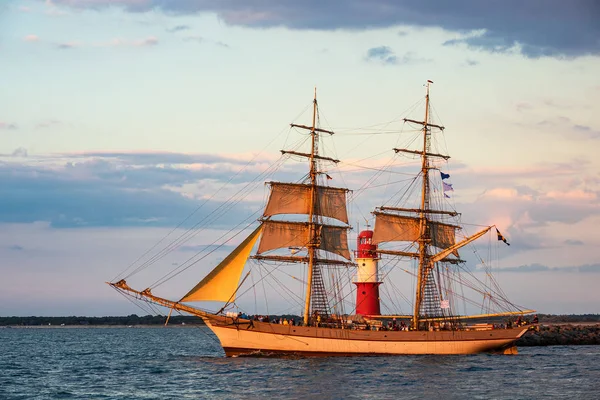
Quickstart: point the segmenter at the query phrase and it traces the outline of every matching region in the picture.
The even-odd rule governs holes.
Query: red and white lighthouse
[[[378,268],[377,245],[372,244],[373,231],[369,230],[365,230],[359,233],[357,240],[357,249],[355,259],[358,265],[356,281],[353,283],[357,286],[356,313],[365,316],[380,315],[380,309],[379,286]]]

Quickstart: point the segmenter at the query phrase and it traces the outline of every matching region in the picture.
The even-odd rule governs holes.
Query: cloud
[[[527,273],[546,272],[560,272],[583,273],[600,273],[600,264],[587,264],[576,266],[551,267],[537,263],[527,265],[523,265],[515,267],[500,268],[496,271],[511,272]]]
[[[577,124],[573,125],[573,130],[574,130],[581,135],[588,139],[600,139],[600,130],[596,130],[591,128],[592,127]]]
[[[481,64],[478,61],[470,59],[468,59],[465,61],[465,65],[468,66],[475,66]]]
[[[463,221],[488,225],[497,224],[498,228],[511,244],[510,251],[512,255],[543,249],[558,251],[577,242],[564,242],[569,237],[565,232],[572,232],[580,224],[589,225],[600,216],[600,182],[597,177],[597,169],[591,164],[575,160],[571,163],[542,163],[519,167],[496,167],[492,169],[473,169],[466,167],[454,171],[451,177],[454,188],[458,190],[456,209],[464,213]],[[581,237],[593,235],[590,231],[581,233]],[[585,250],[593,246],[588,244]],[[468,233],[474,234],[469,228]]]
[[[367,2],[360,0],[340,0],[324,2],[312,1],[299,2],[295,1],[267,2],[260,0],[248,0],[241,3],[234,0],[224,0],[216,2],[198,1],[132,0],[54,0],[54,4],[77,8],[106,9],[112,7],[120,7],[130,12],[142,12],[161,10],[166,13],[179,15],[199,13],[214,13],[227,24],[259,28],[283,26],[290,29],[331,30],[341,29],[354,30],[364,30],[402,26],[437,27],[457,33],[462,37],[445,41],[447,45],[465,45],[472,48],[492,52],[516,51],[529,58],[550,57],[574,57],[600,54],[600,25],[594,17],[600,14],[600,4],[594,0],[549,1],[543,0],[482,2],[478,0],[458,0],[451,2],[436,0],[374,0]]]
[[[498,270],[509,272],[537,272],[548,271],[551,269],[547,266],[536,263],[533,263],[535,264],[516,266],[518,267],[509,267],[500,269]]]
[[[91,46],[92,47],[151,47],[155,46],[159,44],[159,39],[154,36],[150,36],[142,39],[135,39],[133,40],[117,38],[104,42],[98,42],[90,44],[86,44],[82,42],[72,41],[60,43],[55,44],[57,49],[66,50]]]
[[[220,216],[217,226],[230,226],[244,220],[262,205],[263,181],[255,181],[258,165],[268,164],[261,160],[251,164],[238,158],[212,155],[97,153],[94,155],[61,155],[45,157],[29,157],[25,160],[0,162],[0,223],[31,223],[37,221],[47,221],[53,227],[134,226],[175,226],[200,205],[204,204],[199,216]],[[255,201],[250,195],[253,189],[261,192]],[[27,150],[17,149],[13,154],[23,156]],[[212,197],[219,188],[221,197]]]
[[[12,158],[13,157],[27,157],[28,155],[27,149],[23,148],[24,147],[20,147],[16,149],[11,153]]]
[[[204,38],[200,36],[192,35],[191,35],[183,38],[183,41],[190,42],[195,42],[200,43],[204,42]]]
[[[184,164],[222,164],[245,165],[249,162],[245,159],[215,154],[194,154],[163,152],[136,152],[132,153],[124,152],[85,152],[80,154],[71,154],[70,157],[76,157],[80,156],[85,158],[106,159],[114,159],[126,164],[133,165]]]
[[[495,210],[494,215],[504,214],[510,220],[510,224],[521,229],[536,226],[542,226],[555,222],[567,224],[574,224],[594,215],[600,215],[599,193],[590,190],[578,189],[571,190],[567,189],[551,189],[544,191],[531,189],[527,186],[520,186],[495,188],[484,193],[474,205],[485,215],[485,208]]]
[[[398,59],[398,64],[409,65],[407,64],[412,64],[427,63],[432,61],[432,59],[428,59],[424,58],[416,57],[414,52],[406,52],[403,56]]]
[[[561,104],[557,104],[556,100],[550,99],[545,99],[543,102],[544,105],[563,111],[567,109],[573,109],[574,107],[573,105]]]
[[[579,246],[584,245],[584,242],[580,240],[579,240],[568,239],[563,242],[565,245],[574,246]]]
[[[151,36],[146,38],[140,39],[130,40],[126,39],[118,38],[113,39],[107,42],[101,42],[92,45],[95,47],[149,47],[158,45],[159,41],[157,37]]]
[[[173,33],[191,29],[189,26],[185,25],[178,25],[174,27],[167,29],[167,32]]]
[[[403,55],[399,57],[394,52],[389,46],[381,46],[368,49],[367,54],[364,59],[367,61],[375,61],[380,62],[386,65],[404,65],[424,63],[433,61],[430,59],[420,58],[416,56],[414,52],[407,52]]]
[[[492,53],[507,53],[516,49],[517,43],[506,38],[487,35],[488,32],[484,31],[482,32],[476,32],[465,38],[448,40],[443,43],[444,46],[454,46],[462,44],[466,44],[468,47],[476,49],[484,49]]]
[[[158,44],[158,38],[154,37],[149,37],[144,39],[135,41],[133,43],[134,46],[142,47],[143,46],[154,46]]]
[[[82,43],[78,42],[63,42],[65,43],[60,43],[56,45],[57,48],[61,50],[67,50],[76,48],[82,46]]]
[[[517,103],[515,107],[517,112],[524,112],[533,109],[533,107],[531,104],[522,102],[521,103]]]
[[[541,127],[554,129],[556,133],[560,133],[567,138],[571,138],[575,135],[583,139],[600,139],[600,131],[589,126],[573,123],[570,118],[562,116],[558,116],[556,117],[543,119],[537,122],[537,126]],[[548,102],[544,103],[548,105]]]
[[[230,252],[236,247],[229,245],[186,245],[179,247],[178,251],[187,252],[192,252],[196,253],[201,252],[206,252],[219,251]]]
[[[392,65],[397,63],[397,58],[394,54],[390,47],[386,46],[381,46],[368,49],[367,54],[365,58],[368,61],[378,61],[384,64],[388,64]]]
[[[596,273],[600,272],[600,264],[587,264],[577,267],[577,268],[579,272],[588,273],[588,272],[592,273]]]
[[[23,251],[24,249],[25,248],[19,245],[10,245],[12,246],[8,246],[9,251],[10,250],[17,251]]]
[[[41,129],[57,127],[58,126],[62,125],[64,124],[60,121],[54,119],[50,119],[41,122],[36,125],[36,129]]]
[[[219,47],[229,49],[230,45],[226,43],[219,41],[214,41],[198,35],[189,35],[182,38],[183,42],[193,42],[201,44],[202,43],[211,43]]]
[[[16,124],[4,122],[0,121],[0,130],[14,130],[18,129],[18,128]]]
[[[37,35],[31,34],[30,35],[26,35],[23,39],[24,41],[29,42],[35,42],[39,41],[39,37]]]

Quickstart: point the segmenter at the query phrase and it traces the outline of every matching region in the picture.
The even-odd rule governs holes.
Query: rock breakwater
[[[542,324],[535,329],[528,332],[517,341],[517,346],[539,346],[562,345],[596,345],[600,344],[600,324]]]

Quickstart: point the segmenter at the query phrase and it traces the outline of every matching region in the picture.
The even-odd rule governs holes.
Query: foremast
[[[338,160],[319,155],[319,133],[326,133],[332,135],[334,132],[318,128],[318,106],[315,88],[311,126],[291,124],[291,127],[307,130],[310,135],[310,153],[282,150],[282,154],[307,158],[309,163],[308,179],[301,183],[270,182],[271,193],[260,223],[265,227],[256,255],[251,258],[260,260],[284,262],[299,262],[307,264],[307,279],[304,302],[303,319],[305,324],[309,324],[312,311],[320,311],[320,314],[328,314],[328,302],[320,266],[325,264],[352,265],[347,242],[348,219],[346,207],[346,194],[349,189],[332,187],[319,184],[319,176],[326,174],[318,169],[321,161],[338,163]],[[270,219],[276,214],[304,214],[307,218],[306,222],[298,222]],[[270,250],[286,248],[307,252],[304,257],[295,253],[291,255],[263,254]],[[343,222],[346,226],[324,223],[323,217]],[[348,261],[325,257],[319,251],[332,253]]]

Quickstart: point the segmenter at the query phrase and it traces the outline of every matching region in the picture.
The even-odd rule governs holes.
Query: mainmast
[[[420,225],[419,229],[420,233],[419,244],[419,262],[417,280],[417,284],[412,325],[414,329],[418,329],[419,319],[419,315],[422,302],[427,272],[429,264],[428,259],[428,247],[430,239],[428,232],[427,216],[426,212],[429,207],[429,163],[428,154],[430,139],[428,124],[429,116],[429,92],[432,81],[428,80],[426,84],[426,92],[425,115],[422,131],[423,133],[423,147],[421,156],[422,162],[422,167],[421,171],[422,177],[422,186],[420,214]]]
[[[479,232],[458,242],[456,240],[456,231],[461,230],[460,226],[446,221],[443,216],[456,217],[459,213],[438,209],[431,209],[429,171],[434,168],[430,159],[435,158],[447,160],[449,156],[431,152],[431,128],[443,131],[445,127],[430,123],[430,86],[433,82],[428,80],[426,84],[425,114],[423,122],[405,118],[404,121],[421,125],[423,137],[422,148],[413,150],[409,149],[393,148],[396,153],[401,152],[420,156],[422,182],[419,208],[389,207],[378,207],[374,213],[376,219],[372,241],[374,245],[391,242],[408,242],[419,247],[413,251],[399,251],[378,248],[377,253],[418,260],[417,282],[412,320],[412,328],[418,331],[420,322],[430,322],[434,318],[441,318],[450,316],[449,305],[442,295],[442,289],[439,273],[437,277],[438,286],[435,285],[436,278],[433,273],[438,262],[455,264],[465,262],[459,258],[458,250],[488,232],[492,227],[487,227]]]
[[[419,208],[381,207],[375,211],[376,221],[373,240],[374,244],[393,241],[406,241],[418,244],[418,252],[378,250],[381,254],[386,254],[417,259],[418,263],[417,283],[412,321],[413,329],[419,329],[419,320],[422,307],[428,295],[431,283],[428,284],[428,276],[433,264],[430,252],[431,245],[443,249],[455,245],[455,230],[460,227],[433,219],[432,215],[441,215],[456,216],[457,212],[430,209],[430,186],[429,182],[430,158],[434,157],[448,160],[448,156],[430,152],[431,127],[444,130],[443,126],[429,123],[430,101],[429,92],[432,81],[428,80],[426,86],[425,116],[423,122],[404,118],[404,121],[422,125],[423,140],[421,149],[415,150],[395,148],[393,151],[421,155],[421,170],[422,182]],[[444,257],[439,260],[446,262],[461,262],[458,258]],[[454,251],[453,255],[458,255]]]
[[[324,161],[337,163],[337,160],[319,155],[319,133],[333,134],[334,133],[317,127],[318,106],[315,89],[313,104],[312,126],[291,124],[291,126],[309,131],[311,138],[311,150],[306,153],[282,150],[282,154],[288,154],[307,158],[309,163],[308,179],[304,183],[298,184],[271,182],[271,194],[261,222],[268,227],[262,237],[255,259],[289,262],[304,262],[308,264],[308,273],[303,320],[308,325],[312,310],[328,314],[326,294],[320,264],[338,264],[347,265],[352,263],[325,257],[318,251],[324,251],[336,254],[347,260],[351,258],[347,245],[348,218],[345,203],[348,189],[319,185],[319,162]],[[307,249],[305,257],[299,256],[264,255],[263,253],[274,249],[289,248],[293,246]],[[278,214],[307,214],[307,222],[272,220],[271,216]],[[342,222],[347,225],[342,226],[323,223],[322,217],[331,218]]]

